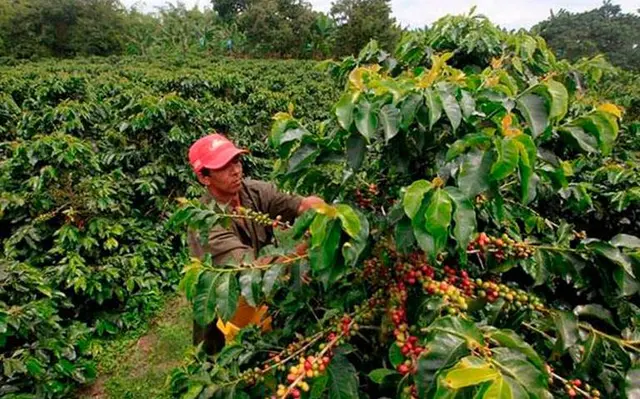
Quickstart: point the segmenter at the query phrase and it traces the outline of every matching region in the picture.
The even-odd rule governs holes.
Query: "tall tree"
[[[397,26],[395,18],[391,17],[391,11],[390,0],[337,0],[332,6],[330,14],[336,21],[338,25],[336,40],[337,45],[334,52],[339,56],[358,53],[371,39],[377,40],[381,47],[388,51],[393,50],[400,36],[400,30]]]
[[[310,42],[312,26],[316,18],[309,3],[299,0],[252,0],[248,8],[238,19],[239,26],[245,33],[247,40],[247,45],[252,48],[257,55],[264,55],[282,57],[299,57],[304,53],[306,44]]]
[[[623,13],[619,5],[615,5],[606,0],[600,8],[581,13],[572,13],[561,9],[557,14],[553,14],[546,20],[533,27],[533,32],[541,35],[556,52],[559,56],[573,61],[577,59],[603,53],[613,64],[622,68],[640,70],[640,13]]]
[[[213,8],[221,19],[227,22],[231,21],[237,18],[239,14],[247,9],[248,5],[248,0],[211,0]]]
[[[3,15],[0,19],[0,34],[3,38],[5,51],[10,55],[22,58],[37,56],[107,55],[122,52],[126,13],[119,0],[8,0],[1,8]]]

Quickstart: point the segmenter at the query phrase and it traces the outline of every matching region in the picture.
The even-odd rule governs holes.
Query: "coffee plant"
[[[246,168],[255,176],[265,176],[271,168],[269,161],[274,151],[260,140],[268,132],[272,114],[294,102],[296,115],[311,122],[327,117],[327,106],[337,99],[335,85],[309,62],[231,61],[190,60],[187,64],[174,64],[166,59],[155,61],[111,58],[22,64],[0,70],[0,299],[0,399],[68,397],[78,385],[90,382],[97,373],[91,356],[98,350],[95,338],[108,338],[122,330],[134,328],[159,308],[164,294],[176,291],[183,259],[185,231],[178,235],[165,228],[167,217],[175,206],[174,197],[198,197],[201,193],[185,160],[190,143],[213,130],[227,133],[253,152],[246,158]]]
[[[358,56],[325,65],[345,89],[327,120],[310,124],[290,112],[277,112],[268,141],[278,154],[273,171],[284,189],[322,195],[330,204],[304,214],[291,226],[278,223],[277,215],[249,215],[237,210],[185,200],[171,218],[170,227],[206,229],[239,217],[274,223],[275,244],[264,248],[261,260],[212,264],[210,259],[192,259],[186,267],[181,284],[200,324],[231,319],[241,295],[252,305],[267,303],[274,330],[261,332],[256,326],[245,328],[213,358],[196,351],[186,366],[173,370],[170,383],[175,396],[185,398],[463,398],[638,397],[640,393],[640,240],[637,236],[637,126],[623,121],[623,109],[595,92],[603,63],[599,57],[574,64],[557,60],[542,39],[520,32],[506,34],[478,15],[442,18],[428,31],[408,34],[393,55],[383,52],[372,42]],[[300,252],[300,242],[307,242],[308,250]]]

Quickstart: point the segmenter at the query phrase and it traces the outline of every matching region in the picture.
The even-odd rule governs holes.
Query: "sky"
[[[563,8],[573,12],[580,12],[596,8],[602,4],[602,0],[392,0],[392,14],[402,26],[416,28],[420,28],[430,24],[442,16],[449,14],[460,14],[467,13],[475,4],[477,12],[486,15],[494,23],[509,29],[522,27],[529,28],[536,23],[547,18],[550,14],[550,10],[558,11]],[[120,0],[128,7],[136,4],[138,9],[145,11],[154,11],[156,7],[170,2],[175,4],[176,0]],[[613,0],[612,2],[621,6],[624,12],[636,12],[640,7],[640,0]],[[327,12],[330,8],[332,0],[308,0],[312,5],[314,9]],[[187,6],[199,5],[208,7],[211,3],[207,0],[180,0]]]

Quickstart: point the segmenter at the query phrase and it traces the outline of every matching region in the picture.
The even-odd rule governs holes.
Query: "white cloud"
[[[402,26],[423,27],[448,14],[460,14],[467,13],[473,5],[477,6],[477,13],[482,13],[491,19],[494,23],[507,28],[529,28],[534,24],[548,17],[551,9],[557,11],[563,8],[573,12],[579,12],[599,7],[603,0],[464,0],[392,0],[392,13]],[[169,2],[175,4],[176,1],[158,0],[122,0],[127,7],[137,4],[139,9],[150,11]],[[639,7],[637,0],[614,0],[613,4],[620,4],[625,12],[635,12]],[[325,12],[330,9],[332,0],[310,0],[314,8]],[[181,0],[188,6],[198,5],[208,7],[211,3],[207,0]]]

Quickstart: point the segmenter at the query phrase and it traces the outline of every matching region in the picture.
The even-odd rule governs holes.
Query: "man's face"
[[[201,183],[216,192],[224,193],[229,195],[233,195],[238,193],[241,187],[241,183],[243,176],[243,171],[240,156],[236,156],[221,169],[212,170],[208,170],[208,174],[201,171],[197,174],[198,179]]]

